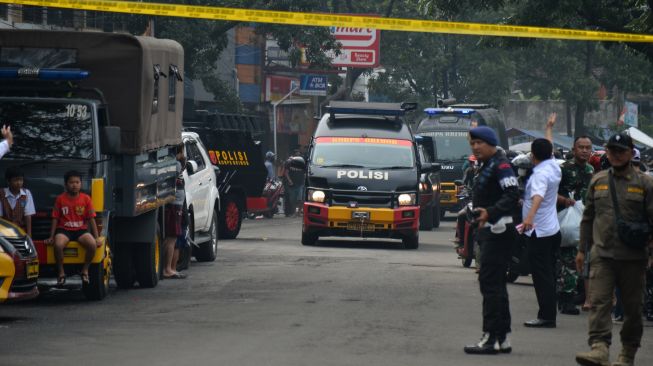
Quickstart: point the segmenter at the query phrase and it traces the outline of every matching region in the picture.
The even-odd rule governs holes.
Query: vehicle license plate
[[[369,220],[370,216],[370,212],[360,211],[356,211],[352,212],[352,219],[365,220]]]
[[[352,222],[348,223],[347,228],[348,230],[357,231],[374,231],[374,224],[357,222]]]
[[[38,261],[34,261],[29,263],[28,262],[26,269],[26,275],[28,279],[37,278],[39,274],[39,265]]]

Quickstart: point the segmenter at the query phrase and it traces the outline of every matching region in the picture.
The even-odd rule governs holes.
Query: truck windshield
[[[15,137],[11,152],[3,158],[8,159],[32,159],[36,160],[49,159],[91,159],[93,155],[92,109],[90,105],[76,102],[11,100],[0,100],[0,123],[10,126]]]
[[[437,158],[437,160],[455,160],[466,159],[471,153],[471,151],[468,139],[468,131],[436,131],[434,132],[424,132],[419,134],[433,137]]]
[[[316,139],[316,143],[312,155],[312,162],[317,165],[324,167],[358,167],[372,169],[392,169],[413,168],[415,165],[414,152],[411,142],[406,140],[369,138],[329,137],[321,137]]]

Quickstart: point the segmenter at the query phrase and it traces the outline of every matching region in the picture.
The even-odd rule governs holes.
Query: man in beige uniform
[[[576,261],[578,267],[582,268],[586,248],[590,248],[590,289],[589,294],[592,305],[589,317],[589,343],[592,351],[578,353],[575,360],[582,365],[591,366],[609,366],[609,347],[611,343],[612,333],[611,309],[615,286],[620,287],[624,311],[624,321],[620,335],[622,344],[621,352],[613,366],[626,366],[634,364],[634,358],[641,341],[643,330],[642,318],[643,304],[643,291],[648,255],[647,248],[635,249],[624,244],[618,237],[612,200],[609,187],[609,171],[613,173],[616,194],[622,218],[631,221],[639,221],[644,217],[653,218],[653,179],[633,168],[630,163],[633,153],[632,138],[623,132],[612,136],[606,145],[608,158],[613,168],[599,172],[592,178],[587,195],[586,206],[581,223],[581,245]]]

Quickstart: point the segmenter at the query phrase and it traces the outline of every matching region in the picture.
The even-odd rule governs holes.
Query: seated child
[[[24,173],[17,167],[10,167],[4,172],[8,187],[0,190],[0,217],[12,222],[24,229],[29,236],[32,237],[32,229],[31,216],[35,214],[35,208],[33,199],[30,190],[23,188],[24,180]]]
[[[82,180],[82,174],[76,171],[69,171],[64,174],[65,187],[66,191],[57,197],[52,212],[52,225],[50,238],[45,241],[49,244],[54,244],[54,250],[58,273],[57,284],[60,286],[65,284],[65,273],[63,265],[64,249],[70,241],[76,241],[85,248],[86,252],[85,260],[80,275],[84,284],[89,284],[88,269],[95,254],[96,248],[100,246],[98,231],[94,220],[95,214],[90,196],[81,192]]]

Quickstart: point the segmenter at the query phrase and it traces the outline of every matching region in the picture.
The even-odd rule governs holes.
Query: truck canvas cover
[[[113,33],[10,30],[0,30],[0,67],[59,68],[87,70],[90,74],[88,78],[79,82],[80,88],[97,89],[102,92],[109,107],[110,124],[121,128],[121,152],[127,154],[138,154],[164,146],[181,143],[181,118],[183,110],[183,83],[181,79],[184,67],[183,47],[175,41]]]

